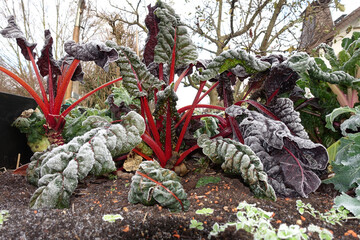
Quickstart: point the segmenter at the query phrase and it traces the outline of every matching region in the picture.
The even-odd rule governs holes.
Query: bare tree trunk
[[[77,10],[75,24],[73,32],[73,39],[75,42],[79,42],[80,30],[81,20],[83,12],[85,8],[85,0],[79,0],[78,3],[78,8]],[[72,93],[74,92],[75,94],[79,95],[79,87],[78,82],[74,82],[70,81],[65,94],[64,101],[72,97]]]

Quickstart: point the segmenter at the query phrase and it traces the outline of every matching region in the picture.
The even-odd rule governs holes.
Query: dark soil
[[[206,168],[203,173],[199,173],[199,165],[189,162],[190,172],[181,179],[191,204],[188,212],[172,213],[158,205],[152,206],[134,205],[129,203],[127,199],[132,173],[123,173],[117,180],[89,177],[81,182],[71,199],[71,207],[67,209],[56,210],[42,209],[35,210],[28,207],[29,200],[36,187],[27,183],[25,177],[12,174],[11,170],[0,172],[0,210],[9,210],[9,216],[0,229],[0,239],[156,239],[206,239],[215,222],[222,224],[236,220],[236,208],[240,202],[245,200],[249,203],[256,203],[258,207],[275,213],[272,221],[273,227],[278,227],[280,223],[293,224],[300,224],[305,227],[312,223],[332,231],[335,239],[357,239],[348,232],[352,230],[360,236],[360,220],[349,220],[339,225],[334,225],[318,220],[306,213],[302,219],[296,208],[295,199],[280,198],[275,202],[255,198],[248,188],[242,184],[239,178],[231,177],[223,173],[220,169]],[[337,193],[328,185],[320,187],[318,191],[312,194],[306,199],[301,199],[306,203],[311,203],[314,208],[321,212],[329,211],[333,204],[333,200]],[[237,231],[233,228],[228,228],[218,239],[252,239],[251,234],[241,230]],[[199,188],[195,188],[197,181],[204,176],[217,176],[222,179],[218,184],[209,184]],[[121,214],[124,218],[113,223],[107,222],[101,218],[106,214]],[[189,229],[190,219],[195,219],[204,223],[205,230]],[[206,216],[196,214],[195,211],[204,207],[214,209],[214,214]],[[314,236],[309,239],[318,239]]]

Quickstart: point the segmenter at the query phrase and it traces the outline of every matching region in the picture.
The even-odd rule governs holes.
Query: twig
[[[144,217],[142,222],[144,223],[148,214],[148,213],[147,211]]]
[[[16,168],[17,170],[19,167],[21,155],[19,152],[18,154]]]

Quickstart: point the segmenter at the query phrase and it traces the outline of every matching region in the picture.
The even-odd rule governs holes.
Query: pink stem
[[[48,75],[49,87],[49,96],[50,104],[50,108],[49,112],[52,114],[54,114],[54,92],[53,79],[51,67],[50,60],[48,60],[48,65],[49,71]]]
[[[37,93],[32,89],[30,85],[29,85],[23,80],[19,77],[10,71],[0,66],[0,70],[12,78],[25,88],[26,91],[32,96],[43,112],[46,118],[48,117],[49,113],[48,109],[46,105],[41,99]]]
[[[155,140],[160,147],[162,145],[160,140],[160,136],[152,115],[149,107],[148,102],[146,97],[141,97],[143,101],[142,108],[144,108],[145,113],[147,118],[150,130]]]
[[[170,103],[168,103],[167,106],[166,126],[166,130],[165,151],[165,155],[166,159],[170,159],[172,155],[172,129],[171,124],[172,126],[172,121],[170,109]]]
[[[279,120],[277,121],[281,120],[265,107],[259,103],[255,101],[251,100],[247,99],[249,100],[242,100],[234,104],[235,105],[241,106],[243,103],[247,103],[253,106],[264,113],[268,116],[274,119],[275,120]]]
[[[175,83],[174,90],[176,92],[181,82],[181,81],[187,74],[191,69],[193,66],[193,64],[189,64],[191,65],[187,67],[182,73],[176,81]]]
[[[191,118],[192,115],[197,103],[200,96],[202,90],[205,85],[205,83],[207,82],[203,81],[199,83],[201,84],[200,85],[197,94],[190,109],[188,114],[187,115],[186,119],[181,131],[175,150],[177,153],[180,149],[181,144],[185,135],[185,133],[190,122]]]
[[[191,147],[181,154],[174,166],[178,166],[189,154],[199,148],[199,146],[197,145],[195,145]]]
[[[31,62],[33,66],[33,68],[37,77],[38,82],[40,87],[43,99],[43,101],[47,107],[48,103],[49,104],[46,94],[46,92],[44,86],[42,82],[42,79],[40,75],[37,67],[32,53],[29,47],[27,47],[28,54],[30,58]]]
[[[160,146],[147,134],[143,134],[142,137],[143,141],[153,150],[155,154],[158,158],[160,162],[160,164],[163,168],[166,164],[166,158],[164,153]]]
[[[60,112],[61,106],[65,95],[66,89],[74,73],[80,61],[81,60],[75,59],[74,59],[72,63],[68,69],[65,74],[65,78],[64,76],[63,79],[60,89],[55,98],[55,106],[54,113],[59,114]]]
[[[174,30],[174,43],[172,53],[172,59],[170,68],[169,85],[174,81],[175,70],[176,54],[176,40],[177,36],[176,31],[176,27]]]
[[[202,115],[198,115],[191,117],[194,119],[199,119],[205,117],[213,117],[218,119],[221,125],[226,125],[226,121],[223,117],[213,114],[200,114]]]
[[[230,116],[228,116],[228,118],[230,122],[231,127],[233,131],[238,139],[240,143],[244,144],[244,140],[240,130],[237,122],[234,117]]]
[[[81,102],[91,95],[107,86],[108,86],[112,84],[121,80],[123,79],[121,77],[106,83],[100,86],[86,94],[71,105],[60,115],[64,117],[71,111],[71,110]]]
[[[215,83],[199,98],[198,103],[206,96],[216,87],[219,85],[219,81]]]

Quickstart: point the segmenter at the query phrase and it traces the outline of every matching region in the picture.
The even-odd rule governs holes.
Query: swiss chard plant
[[[30,208],[67,208],[70,204],[70,196],[77,187],[78,182],[90,174],[97,176],[116,171],[116,167],[113,158],[129,152],[141,142],[141,136],[145,130],[144,121],[140,115],[133,111],[122,117],[121,124],[111,124],[105,119],[98,116],[90,116],[82,123],[85,128],[89,126],[91,130],[80,136],[74,138],[69,142],[63,145],[58,146],[52,145],[48,151],[38,152],[34,154],[27,170],[27,178],[30,183],[38,187],[30,200]]]
[[[66,89],[71,80],[76,81],[82,81],[83,74],[80,61],[93,61],[99,66],[106,70],[110,62],[112,62],[118,59],[118,55],[116,51],[99,42],[91,42],[83,44],[79,44],[72,41],[68,41],[64,44],[64,48],[67,55],[58,60],[54,59],[52,49],[53,39],[49,30],[45,30],[45,42],[40,55],[36,60],[36,54],[34,50],[37,44],[28,42],[20,29],[16,24],[14,16],[8,17],[8,26],[0,31],[1,35],[6,38],[15,38],[20,49],[26,60],[31,61],[39,86],[41,92],[41,96],[25,81],[10,71],[0,66],[0,71],[12,78],[24,87],[35,100],[42,112],[46,121],[44,125],[45,133],[51,144],[56,144],[60,145],[65,142],[61,134],[65,124],[65,117],[71,110],[87,97],[99,90],[122,79],[120,78],[110,81],[86,94],[70,106],[65,110],[61,112],[61,107],[63,103]],[[43,84],[46,80],[47,84]]]
[[[293,96],[297,103],[297,108],[301,113],[301,118],[305,121],[305,126],[311,137],[314,141],[322,143],[328,148],[333,143],[342,136],[334,132],[329,132],[325,127],[325,116],[331,113],[335,108],[347,106],[353,108],[358,101],[358,92],[360,85],[359,77],[360,57],[360,32],[354,32],[351,38],[344,38],[342,41],[342,50],[336,55],[334,49],[325,44],[320,44],[316,50],[325,52],[324,58],[317,57],[315,58],[311,57],[305,53],[298,53],[292,58],[291,67],[301,75],[301,80],[298,81],[298,85],[303,89],[308,88],[313,96],[305,98],[299,94]]]
[[[128,195],[128,199],[130,203],[141,203],[145,205],[153,205],[157,203],[164,207],[168,208],[172,211],[186,211],[190,208],[190,203],[187,199],[187,195],[182,186],[178,175],[173,171],[161,167],[157,161],[143,161],[140,165],[136,173],[132,178],[131,188]]]
[[[339,190],[343,194],[335,198],[335,204],[338,206],[343,206],[356,216],[360,218],[360,139],[360,121],[359,123],[360,115],[360,109],[358,105],[356,108],[343,107],[335,109],[331,114],[327,115],[327,127],[334,131],[341,131],[343,137],[339,140],[339,144],[334,152],[334,159],[331,163],[332,169],[335,175],[331,178],[324,181],[326,183],[334,183],[335,189]],[[342,122],[339,129],[334,128],[334,123],[341,115],[349,113],[353,114],[349,118]],[[354,191],[355,197],[352,197],[347,194],[350,191]]]
[[[292,101],[281,97],[294,91],[299,76],[290,66],[293,61],[280,55],[274,55],[258,58],[238,48],[229,50],[209,61],[198,61],[196,51],[183,24],[172,8],[158,0],[154,7],[148,6],[149,12],[145,21],[149,32],[144,52],[143,61],[130,49],[107,42],[108,46],[117,50],[120,58],[116,62],[120,68],[124,87],[132,97],[139,99],[140,105],[139,113],[143,116],[147,128],[141,139],[154,151],[153,157],[159,161],[161,167],[174,168],[181,165],[186,156],[199,148],[215,162],[222,165],[226,172],[241,175],[257,196],[275,199],[275,192],[281,195],[306,197],[321,184],[316,172],[326,169],[328,158],[326,150],[322,145],[313,143],[305,132],[298,114],[294,109]],[[176,92],[180,83],[186,77],[191,77],[192,81],[198,85],[198,91],[191,105],[176,109],[178,97]],[[206,117],[216,118],[217,130],[205,131],[209,134],[208,138],[202,137],[197,142],[194,136],[195,132],[202,127],[200,119]],[[223,106],[200,104],[201,100],[213,89],[217,90]],[[234,87],[236,81],[243,81],[248,78],[248,84],[244,91],[242,100],[235,102]],[[195,114],[195,109],[203,108],[221,110],[223,115],[208,113]],[[121,109],[125,112],[130,110],[124,107],[120,108],[110,100],[113,109]],[[212,87],[205,91],[204,86],[209,81],[213,82]],[[199,70],[193,74],[194,69]]]

